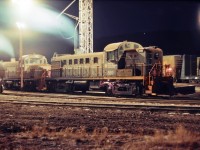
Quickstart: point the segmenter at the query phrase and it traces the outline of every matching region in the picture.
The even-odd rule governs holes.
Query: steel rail
[[[77,103],[71,102],[52,102],[40,101],[36,101],[30,100],[32,101],[26,100],[22,100],[24,101],[18,100],[9,99],[7,100],[1,100],[0,103],[7,103],[24,105],[28,105],[45,106],[54,106],[67,107],[65,106],[72,107],[81,107],[92,108],[111,109],[119,109],[136,110],[140,110],[153,112],[158,111],[164,111],[169,112],[173,111],[180,112],[199,113],[200,113],[200,107],[196,107],[180,106],[156,106],[141,104],[140,105],[136,104],[131,104],[133,105],[127,104],[108,104],[90,103],[83,103],[75,102]]]

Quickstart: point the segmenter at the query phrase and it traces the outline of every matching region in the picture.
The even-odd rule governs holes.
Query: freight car
[[[105,47],[103,52],[98,52],[86,54],[54,54],[51,60],[51,77],[46,79],[46,84],[48,92],[65,92],[69,93],[78,90],[84,93],[89,90],[101,90],[105,91],[107,95],[120,95],[157,94],[167,94],[171,95],[174,93],[173,80],[172,76],[163,76],[163,68],[162,64],[163,60],[163,53],[161,49],[154,46],[144,47],[137,43],[125,41],[123,42],[109,44]]]
[[[15,60],[16,59],[12,58],[11,61],[3,62],[0,63],[3,69],[1,70],[1,74],[3,74],[2,79],[3,77],[4,87],[7,89],[20,89],[20,69],[24,69],[23,70],[23,83],[24,85],[23,90],[31,91],[38,90],[45,90],[45,78],[49,75],[48,72],[49,72],[51,68],[50,64],[47,63],[47,59],[45,56],[38,54],[31,54],[27,55],[24,55],[22,58],[22,68],[20,66],[20,62]]]
[[[199,83],[200,81],[200,57],[198,57],[195,55],[168,55],[163,57],[163,64],[168,67],[165,67],[169,69],[165,70],[165,72],[169,75],[173,76],[175,82],[180,82],[195,83]]]

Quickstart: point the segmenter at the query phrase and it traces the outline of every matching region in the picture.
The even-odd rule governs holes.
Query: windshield
[[[47,63],[46,59],[42,58],[30,58],[25,60],[25,64],[46,64]]]

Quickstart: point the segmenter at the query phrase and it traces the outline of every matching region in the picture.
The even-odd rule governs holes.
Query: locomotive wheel
[[[47,90],[45,90],[49,93],[52,93],[56,91],[55,88],[56,90],[56,84],[54,83],[49,84],[47,86]]]
[[[136,89],[135,96],[139,96],[139,97],[143,95],[145,92],[144,86],[140,83],[136,85]]]
[[[72,84],[67,84],[66,87],[66,93],[73,93],[74,89],[72,88],[74,88]]]
[[[106,95],[109,96],[113,96],[112,88],[111,90],[108,85],[106,88]]]
[[[82,94],[86,94],[86,90],[82,90]]]
[[[3,86],[1,84],[0,89],[0,93],[3,93]]]

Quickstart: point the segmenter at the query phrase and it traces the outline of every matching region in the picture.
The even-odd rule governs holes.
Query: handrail
[[[151,85],[151,74],[154,68],[158,66],[157,65],[161,64],[159,63],[155,63],[149,72],[149,85]]]

